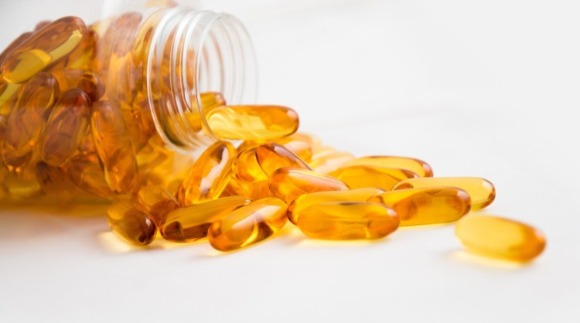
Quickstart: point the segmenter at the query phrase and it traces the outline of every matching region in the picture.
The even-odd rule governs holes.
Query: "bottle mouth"
[[[196,154],[217,140],[206,121],[204,108],[202,104],[201,93],[220,92],[228,104],[237,104],[255,101],[257,89],[257,67],[255,55],[250,37],[242,22],[235,17],[228,14],[194,10],[178,7],[154,12],[143,22],[144,26],[150,25],[154,27],[147,59],[147,72],[146,83],[149,102],[154,123],[161,138],[174,150],[189,154]]]

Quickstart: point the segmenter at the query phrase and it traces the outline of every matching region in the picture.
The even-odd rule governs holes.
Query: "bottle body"
[[[24,33],[3,49],[0,62],[0,201],[62,200],[82,198],[113,199],[135,193],[141,186],[154,185],[176,190],[192,162],[216,139],[205,121],[205,112],[213,106],[224,105],[226,99],[233,103],[255,99],[255,60],[250,40],[241,22],[232,16],[171,5],[162,5],[120,11],[90,23],[74,15],[38,23],[34,30]]]

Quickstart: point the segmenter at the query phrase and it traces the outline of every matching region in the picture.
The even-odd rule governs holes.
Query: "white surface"
[[[207,243],[136,250],[124,246],[109,233],[100,208],[85,207],[80,211],[94,216],[79,218],[66,216],[78,212],[69,208],[40,210],[18,209],[0,210],[0,322],[463,322],[579,322],[580,288],[579,218],[576,203],[580,191],[578,110],[580,106],[580,59],[578,7],[575,1],[412,1],[273,1],[263,5],[253,1],[244,6],[233,1],[218,1],[215,7],[230,8],[246,22],[254,38],[261,69],[260,101],[295,106],[302,118],[302,130],[319,135],[323,142],[357,154],[395,154],[419,157],[431,163],[437,176],[484,176],[496,184],[498,196],[488,211],[532,223],[546,233],[549,247],[537,261],[524,267],[483,260],[462,252],[450,226],[398,230],[386,240],[369,243],[332,243],[308,240],[291,231],[275,239],[240,252],[221,254],[212,250]]]

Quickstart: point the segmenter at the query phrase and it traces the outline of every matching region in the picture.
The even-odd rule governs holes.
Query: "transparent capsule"
[[[246,247],[267,239],[276,233],[280,231],[287,221],[286,210],[286,204],[282,201],[276,198],[266,198],[251,203],[235,210],[225,217],[215,222],[209,227],[208,234],[208,239],[211,245],[216,249],[222,251],[230,251]]]
[[[207,113],[206,118],[208,124],[212,132],[218,137],[224,139],[251,140],[265,140],[279,138],[293,134],[298,129],[299,123],[298,114],[293,110],[289,108],[280,106],[268,106],[249,105],[245,106],[223,106],[214,108]]]
[[[2,64],[7,55],[11,52],[32,35],[32,32],[25,32],[18,37],[9,44],[0,54],[0,66],[2,66]]]
[[[40,140],[40,155],[47,164],[55,166],[61,166],[70,158],[82,140],[83,136],[87,130],[89,120],[91,103],[89,98],[82,90],[76,89],[72,89],[62,94],[60,99],[54,107],[47,122]]]
[[[256,155],[258,163],[264,172],[269,177],[277,170],[284,167],[304,169],[310,170],[310,167],[302,160],[288,149],[281,145],[274,143],[270,143],[266,144],[263,144],[256,147]]]
[[[376,166],[387,168],[395,168],[407,170],[417,174],[420,177],[433,177],[433,172],[431,166],[427,163],[421,160],[415,158],[396,156],[367,156],[354,159],[346,163],[345,166],[363,165]]]
[[[41,187],[42,191],[47,192],[58,193],[65,196],[68,192],[70,187],[70,183],[67,176],[65,172],[61,167],[57,167],[51,166],[41,161],[36,164],[36,178]]]
[[[98,101],[104,93],[105,89],[104,85],[101,79],[94,74],[78,69],[59,69],[51,71],[51,74],[57,79],[61,90],[63,92],[73,88],[78,88],[82,90],[90,97],[92,102]]]
[[[274,173],[269,180],[269,186],[271,191],[275,196],[284,200],[288,203],[291,202],[301,195],[307,193],[325,191],[347,191],[349,188],[346,184],[335,178],[320,174],[309,170],[286,168],[281,168]]]
[[[136,187],[138,179],[138,170],[133,145],[127,133],[127,129],[118,109],[105,101],[99,101],[94,104],[91,119],[91,128],[96,150],[101,161],[105,172],[105,179],[113,191],[119,193],[128,193],[133,191]]]
[[[236,157],[235,166],[235,173],[237,178],[248,182],[268,180],[268,175],[264,171],[260,165],[258,161],[257,152],[257,147],[253,147],[239,152]]]
[[[236,151],[231,143],[222,141],[218,141],[211,146],[197,159],[178,190],[177,194],[177,198],[180,204],[184,206],[190,205],[199,202],[218,198],[227,184],[232,173],[234,158]]]
[[[83,191],[96,196],[104,198],[108,198],[114,195],[114,193],[111,189],[106,181],[104,172],[100,166],[98,161],[98,157],[95,155],[93,156],[80,156],[72,158],[65,166],[69,177],[72,183],[77,187]]]
[[[395,186],[393,190],[415,188],[440,187],[440,186],[455,187],[459,188],[467,192],[471,198],[471,209],[474,210],[481,209],[491,204],[495,197],[495,188],[493,184],[486,179],[474,177],[435,177],[431,178],[415,178],[402,181]]]
[[[328,147],[324,148],[320,148],[321,150],[317,152],[313,155],[311,160],[309,164],[312,169],[317,172],[324,174],[328,174],[336,170],[344,165],[349,161],[355,158],[351,153],[338,151],[333,148]]]
[[[392,189],[398,183],[404,180],[417,177],[418,175],[408,170],[393,168],[387,168],[378,166],[362,165],[356,165],[352,166],[342,166],[330,174],[331,175],[342,181],[351,188],[374,187],[387,191]]]
[[[296,225],[303,233],[309,237],[318,239],[341,240],[366,239],[376,239],[385,237],[396,230],[399,225],[399,219],[396,212],[384,205],[370,202],[322,202],[324,203],[314,204],[309,206],[296,213],[297,219]]]
[[[145,246],[149,244],[154,240],[157,230],[155,223],[143,212],[125,201],[120,201],[112,204],[108,209],[108,224],[113,232],[127,243],[137,246]]]
[[[137,200],[140,206],[158,226],[164,222],[167,215],[180,206],[174,196],[169,191],[162,187],[156,186],[148,185],[143,187],[138,191]]]
[[[10,169],[17,169],[24,165],[31,157],[34,148],[39,140],[41,131],[48,116],[59,95],[59,88],[56,79],[51,75],[47,73],[39,73],[22,87],[22,92],[19,99],[16,103],[14,109],[7,120],[4,138],[4,146],[2,158],[6,166]]]
[[[433,188],[427,188],[407,189],[385,192],[369,199],[369,201],[385,204],[395,210],[399,216],[401,221],[401,226],[432,224],[446,223],[456,221],[469,212],[471,202],[468,193],[460,189],[452,187],[435,187]]]
[[[546,244],[546,240],[543,234],[535,228],[529,225],[516,221],[500,217],[487,215],[469,215],[460,220],[457,224],[455,232],[457,237],[468,251],[488,257],[497,258],[521,262],[525,262],[530,261],[542,253]]]
[[[200,203],[177,209],[171,211],[163,222],[160,229],[162,236],[167,240],[178,242],[191,242],[206,237],[208,230],[212,223],[216,222],[227,216],[235,210],[250,203],[252,201],[242,196],[230,196]]]
[[[297,222],[297,215],[304,209],[309,206],[329,202],[365,202],[370,198],[384,192],[383,190],[371,187],[369,188],[361,188],[342,191],[329,191],[308,193],[300,196],[290,203],[288,207],[288,216],[291,223],[296,224]]]
[[[21,86],[20,84],[14,84],[6,82],[0,79],[0,116],[5,116],[3,117],[9,116],[12,110],[14,105],[17,98],[16,95],[18,91]]]
[[[70,16],[56,20],[40,30],[35,32],[29,37],[24,40],[6,56],[1,66],[1,74],[3,74],[4,79],[12,83],[21,83],[28,80],[42,70],[64,58],[78,46],[86,32],[86,27],[83,21],[79,18]]]

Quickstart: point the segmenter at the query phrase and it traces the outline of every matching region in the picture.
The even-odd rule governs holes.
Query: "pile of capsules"
[[[205,119],[216,140],[195,159],[181,155],[168,148],[155,130],[142,78],[147,25],[139,14],[129,13],[87,26],[78,17],[67,17],[51,22],[41,22],[34,30],[19,37],[0,54],[0,200],[49,196],[72,200],[81,196],[92,196],[109,200],[108,221],[112,231],[129,244],[145,247],[159,237],[174,242],[186,243],[206,238],[216,250],[231,251],[250,246],[274,236],[289,222],[310,238],[331,240],[380,239],[395,232],[399,227],[456,222],[456,235],[468,250],[487,256],[522,262],[530,261],[544,251],[545,239],[539,231],[526,224],[495,216],[467,213],[487,207],[495,198],[495,188],[491,182],[478,177],[434,177],[431,165],[419,159],[399,156],[371,156],[355,158],[352,154],[323,145],[312,136],[298,132],[299,120],[296,112],[288,107],[267,105],[227,105],[220,92],[200,93]],[[186,112],[192,128],[202,128],[199,110]],[[120,46],[119,37],[135,46]],[[165,126],[171,128],[170,119]]]

